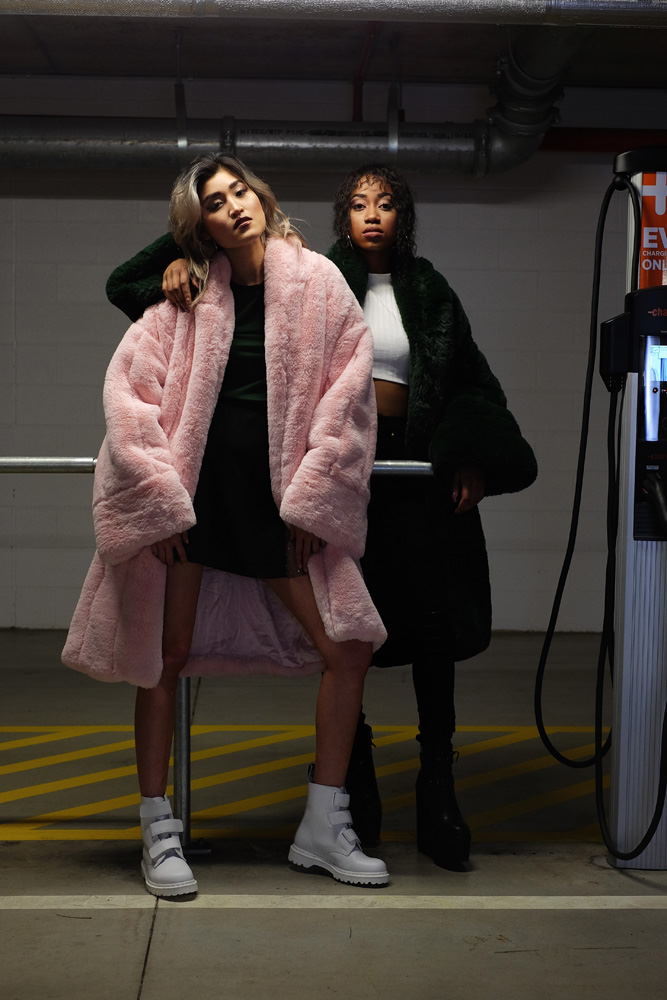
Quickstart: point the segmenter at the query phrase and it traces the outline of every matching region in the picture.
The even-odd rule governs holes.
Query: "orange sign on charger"
[[[642,234],[639,266],[640,270],[639,287],[646,288],[667,283],[667,172],[657,172],[655,173],[644,173],[642,179]]]

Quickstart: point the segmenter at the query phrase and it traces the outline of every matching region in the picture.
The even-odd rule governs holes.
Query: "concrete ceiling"
[[[316,21],[257,19],[120,18],[75,16],[33,16],[3,15],[0,19],[0,75],[175,77],[177,64],[176,37],[181,33],[181,75],[185,78],[353,80],[367,53],[365,78],[374,82],[399,78],[406,82],[492,84],[497,57],[504,47],[506,28],[485,24]],[[565,86],[661,88],[667,86],[666,28],[596,27],[566,72]]]

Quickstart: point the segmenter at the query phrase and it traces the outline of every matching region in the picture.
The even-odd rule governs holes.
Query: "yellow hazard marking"
[[[485,826],[532,812],[557,804],[594,794],[594,781],[590,779],[563,788],[538,795],[519,801],[508,803],[501,807],[482,811],[472,815],[468,818],[472,828]]]
[[[0,726],[0,734],[8,737],[0,746],[10,760],[0,764],[0,774],[7,776],[51,770],[54,778],[0,791],[0,806],[13,805],[12,814],[0,827],[0,840],[136,840],[140,834],[138,824],[115,818],[102,827],[100,822],[105,815],[137,807],[134,763],[90,771],[77,771],[77,764],[118,753],[126,756],[133,749],[132,726],[108,725],[104,726]],[[252,759],[254,751],[313,739],[314,725],[241,723],[232,725],[192,725],[193,764],[241,754],[245,759],[237,766],[211,774],[198,775],[195,767],[191,786],[193,792],[241,783],[240,791],[247,792],[243,784],[264,775],[279,774],[307,764],[313,759],[312,749],[259,761]],[[460,755],[465,758],[478,757],[482,763],[499,750],[522,754],[519,761],[457,777],[457,791],[472,790],[556,767],[557,762],[548,754],[535,755],[535,748],[542,749],[535,726],[459,726],[457,731]],[[593,794],[593,781],[585,780],[562,787],[554,787],[534,795],[508,795],[501,806],[472,812],[468,817],[477,840],[599,840],[596,824],[568,831],[522,830],[500,830],[496,827],[521,816],[535,815],[550,807]],[[268,823],[258,829],[244,830],[237,825],[220,827],[214,822],[304,798],[307,788],[305,781],[253,794],[246,794],[192,812],[193,837],[289,837],[293,824]],[[385,778],[417,770],[420,761],[416,755],[383,763],[384,751],[407,743],[413,746],[416,726],[374,725],[376,771],[382,785]],[[16,814],[16,803],[57,795],[64,801],[64,808],[21,816]],[[409,793],[383,797],[385,814],[414,808],[414,790]],[[121,781],[120,794],[80,801],[88,788]],[[577,726],[549,726],[549,734],[592,735],[591,727]],[[413,841],[413,830],[388,830],[385,823],[384,841]],[[69,741],[71,748],[25,758],[31,750]],[[589,743],[566,750],[570,757],[578,758],[592,754],[593,746]],[[200,737],[221,738],[213,745],[196,747]],[[122,786],[130,781],[132,791],[122,792]],[[58,767],[67,767],[66,773],[57,777]],[[76,800],[66,801],[79,790]],[[76,825],[89,820],[90,826]]]
[[[457,791],[478,787],[556,766],[558,762],[550,755],[545,755],[540,757],[512,765],[497,768],[491,771],[457,779],[456,784]],[[412,793],[394,796],[383,802],[383,811],[388,812],[402,807],[413,801],[414,797]],[[593,744],[588,744],[568,750],[568,755],[574,759],[590,755],[594,750]],[[406,761],[389,767],[396,769],[412,762]],[[377,774],[381,773],[384,769],[378,767]],[[420,761],[416,760],[413,766],[418,766]]]
[[[126,749],[133,749],[135,740],[116,741],[97,747],[51,755],[7,765],[0,765],[0,775],[15,773],[51,766],[77,760],[81,760],[113,753]]]

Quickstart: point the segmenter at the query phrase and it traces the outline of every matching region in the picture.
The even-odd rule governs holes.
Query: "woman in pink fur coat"
[[[365,544],[368,481],[373,462],[376,419],[371,377],[373,345],[360,308],[335,265],[305,248],[267,186],[236,159],[216,154],[199,158],[176,180],[171,199],[171,226],[199,284],[193,309],[185,313],[167,301],[150,308],[127,332],[110,363],[103,391],[107,431],[97,464],[93,504],[97,552],[86,579],[62,656],[66,664],[105,681],[126,680],[137,685],[135,732],[144,847],[142,869],[149,892],[166,897],[195,892],[198,885],[182,854],[180,828],[165,797],[178,676],[235,671],[293,673],[322,671],[317,706],[316,760],[304,814],[288,859],[302,868],[321,867],[339,881],[360,885],[386,885],[389,876],[382,860],[366,857],[353,830],[343,787],[371,654],[386,636],[357,566]]]

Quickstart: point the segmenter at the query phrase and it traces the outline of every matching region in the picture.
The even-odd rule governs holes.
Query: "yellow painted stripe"
[[[17,763],[0,766],[0,775],[24,772],[30,770],[52,766],[77,760],[81,760],[134,748],[134,739],[110,743],[94,747],[22,761]]]
[[[193,790],[213,787],[244,779],[287,769],[297,766],[306,766],[313,761],[313,752],[282,758],[256,765],[252,765],[196,779],[190,784]]]
[[[516,725],[510,726],[506,725],[502,726],[456,726],[456,733],[473,732],[473,733],[496,732],[520,732],[531,733],[535,739],[539,738],[537,727],[533,725],[527,726]],[[549,735],[558,734],[593,734],[595,730],[593,726],[547,726],[546,730]],[[605,733],[609,731],[609,727],[602,727]]]
[[[373,741],[376,748],[380,748],[405,742],[410,742],[414,740],[417,731],[415,727],[402,727],[400,728],[394,727],[394,731],[389,735],[374,737]]]
[[[44,825],[99,815],[108,812],[115,811],[126,808],[138,808],[139,802],[139,792],[137,790],[131,793],[104,800],[68,807],[49,813],[44,813],[25,819],[21,825],[32,828],[36,825]],[[173,786],[168,786],[166,791],[168,795],[173,794]],[[0,825],[0,834],[7,827],[11,824]]]
[[[532,727],[522,727],[502,736],[498,736],[493,738],[467,743],[458,748],[461,757],[465,757],[486,752],[489,750],[499,749],[535,739],[535,734]]]
[[[136,774],[135,764],[129,765],[33,785],[0,793],[0,804],[58,792],[69,789],[83,787]],[[242,741],[194,752],[191,757],[193,761],[208,759],[283,742],[291,741],[294,737],[293,732],[283,732],[279,734]],[[305,734],[299,733],[297,739]]]
[[[502,736],[466,744],[460,748],[460,756],[468,756],[511,745],[521,742],[527,742],[534,738],[534,732],[533,727],[521,727],[520,731],[515,729]],[[382,777],[415,770],[419,767],[420,762],[418,757],[411,758],[385,765],[376,766],[376,776]],[[413,796],[407,794],[400,796],[395,796],[387,801],[387,809],[396,808],[409,802]],[[380,745],[379,739],[375,744]]]
[[[133,731],[132,724],[78,725],[65,725],[53,724],[48,726],[28,725],[0,726],[0,733],[8,734],[19,733],[45,734],[54,733],[63,733],[66,737],[81,734],[114,733],[128,733]],[[191,729],[192,735],[220,732],[267,732],[288,730],[314,733],[315,726],[311,724],[293,723],[286,722],[282,724],[258,723],[238,724],[192,724]],[[538,734],[535,726],[506,725],[498,726],[458,725],[456,733],[505,733],[523,731],[532,733],[537,739]],[[590,726],[548,726],[546,731],[550,734],[566,733],[579,734],[592,734],[595,730]],[[417,730],[414,725],[373,725],[373,733],[389,733],[399,730],[416,734]],[[1,748],[6,744],[0,744]]]
[[[42,825],[82,818],[86,816],[95,815],[128,807],[136,804],[138,800],[138,793],[116,797],[31,817],[20,824],[23,829],[34,829],[36,825]],[[192,790],[210,787],[281,770],[300,765],[305,765],[312,760],[312,753],[306,753],[220,773],[196,779],[191,784]],[[0,825],[0,840],[4,833],[13,828],[12,824]],[[171,785],[167,790],[170,795],[173,790]],[[246,741],[254,744],[260,741]],[[268,737],[274,742],[276,737]]]
[[[553,843],[601,845],[602,839],[599,829],[590,830],[586,827],[585,830],[579,829],[556,831],[518,831],[476,830],[474,836],[474,843],[478,844],[501,843],[546,844]]]
[[[258,733],[263,732],[272,733],[291,732],[296,733],[300,736],[306,736],[315,734],[315,724],[286,723],[282,724],[254,724],[192,724],[191,729],[191,735],[202,735],[220,733],[236,733],[243,732]]]
[[[129,765],[105,770],[37,784],[0,793],[0,804],[18,801],[37,796],[55,793],[69,789],[83,787],[101,782],[129,776],[136,773],[135,765]]]
[[[215,747],[195,751],[191,753],[191,761],[201,761],[257,748],[270,746],[310,736],[312,732],[306,731],[309,727],[301,727],[300,731],[284,730],[272,735],[234,742]]]
[[[91,735],[90,727],[76,727],[56,728],[54,727],[46,734],[23,738],[0,743],[0,751],[6,751],[41,745],[48,743],[71,739],[84,735]]]
[[[278,791],[256,796],[252,796],[194,812],[193,819],[200,820],[207,818],[211,819],[226,816],[235,815],[272,805],[305,797],[307,790],[307,784],[300,785]]]
[[[46,733],[60,731],[95,733],[112,732],[132,732],[133,728],[132,724],[77,725],[53,725],[22,725],[0,726],[0,733]],[[191,729],[192,733],[231,732],[246,731],[250,732],[292,730],[314,731],[314,725],[308,724],[286,722],[281,724],[267,723],[209,724],[192,724]],[[473,725],[457,725],[457,732],[488,733],[496,733],[522,731],[531,732],[537,737],[538,733],[535,726],[524,726],[516,724],[487,726]],[[547,726],[547,733],[552,734],[562,733],[585,734],[592,734],[595,729],[591,726]],[[388,724],[377,725],[373,724],[373,732],[390,732],[400,729],[409,730],[416,734],[417,729],[414,725]]]
[[[23,841],[30,842],[53,841],[134,841],[139,842],[140,836],[137,828],[104,829],[100,828],[87,829],[83,828],[64,828],[58,829],[46,828],[18,823],[9,823],[0,825],[0,840],[7,841]]]
[[[290,788],[234,801],[206,809],[197,811],[192,814],[192,819],[216,818],[233,815],[304,797],[308,788],[304,783]],[[87,815],[96,815],[97,811],[94,807],[101,804],[88,804],[88,805],[33,817],[22,824],[0,824],[0,839],[14,839],[17,832],[49,832],[38,831],[37,824],[44,824],[70,820]],[[130,805],[138,801],[138,795],[134,795],[108,801],[107,806],[112,802],[117,809],[121,805]],[[134,825],[130,828],[116,831],[120,840],[138,836],[139,827]],[[96,836],[99,831],[90,830],[91,839],[103,839]],[[50,831],[54,833],[63,833],[67,831]],[[213,830],[206,835],[216,835]],[[69,836],[63,839],[77,839]],[[28,839],[42,839],[40,836]]]
[[[104,725],[59,725],[56,724],[47,726],[0,726],[0,733],[43,733],[62,732],[70,735],[111,732],[133,732],[133,726],[129,724],[119,725],[114,724]]]
[[[554,790],[522,800],[511,802],[496,808],[482,811],[469,816],[468,821],[473,830],[508,820],[558,804],[594,794],[595,781],[590,779],[560,789]],[[606,779],[605,786],[610,784]]]
[[[84,816],[97,815],[134,805],[138,802],[138,793],[131,794],[99,801],[31,817],[23,822],[22,826],[34,828],[36,824],[46,824],[83,818]],[[197,779],[191,783],[192,790],[216,786],[309,763],[312,759],[312,753],[305,754],[249,766]],[[0,825],[0,840],[2,832],[7,827]],[[171,785],[167,790],[171,795],[172,789]]]
[[[537,771],[554,766],[558,763],[550,754],[513,765],[509,765],[486,772],[457,779],[456,784],[457,791],[482,786],[509,779],[516,776]],[[414,803],[414,790],[410,792],[392,796],[383,801],[383,812],[388,813]],[[403,771],[417,769],[420,761],[416,758],[377,768],[376,772],[378,776],[397,773]],[[593,744],[587,744],[567,751],[574,758],[585,756],[593,750]]]
[[[530,760],[459,779],[456,783],[457,789],[469,789],[495,782],[557,766],[561,766],[557,760],[550,755],[546,755]],[[575,760],[587,756],[594,751],[594,744],[586,744],[568,750],[568,755]]]

